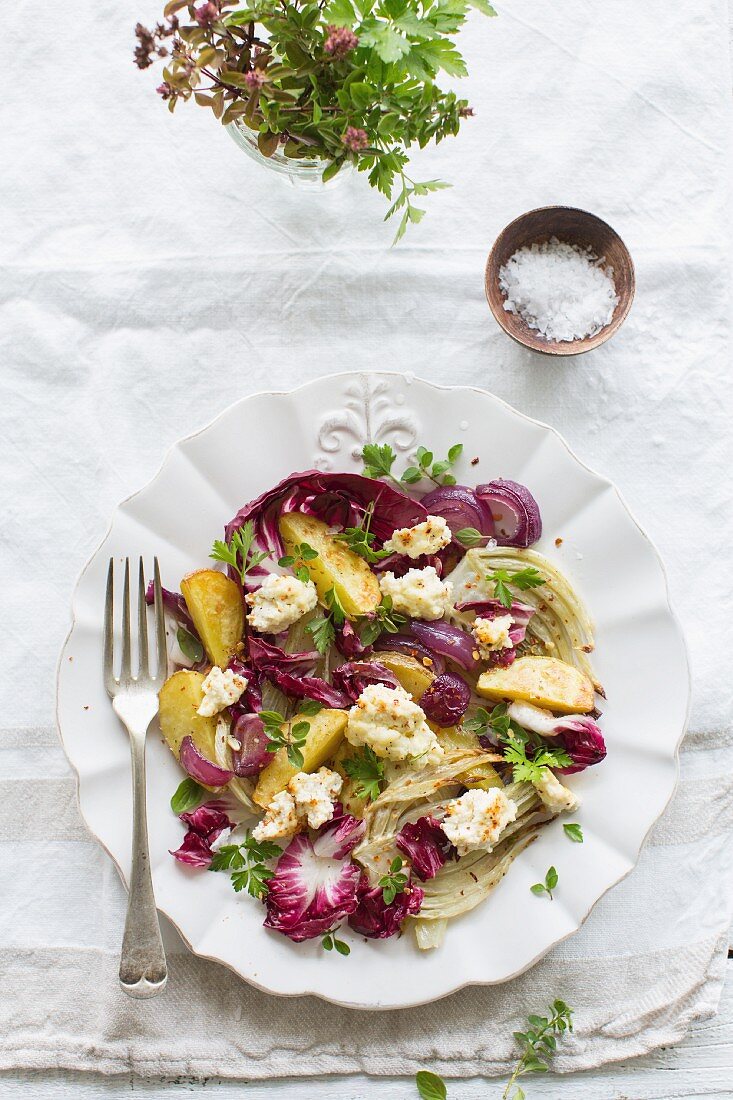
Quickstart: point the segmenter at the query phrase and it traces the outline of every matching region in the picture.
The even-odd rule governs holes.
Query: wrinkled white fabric
[[[0,681],[0,1067],[73,1067],[115,1072],[259,1077],[326,1072],[409,1073],[422,1064],[455,1075],[504,1070],[513,1054],[511,1032],[524,1016],[559,994],[576,1008],[577,1031],[556,1059],[559,1070],[590,1067],[680,1039],[693,1019],[714,1011],[719,995],[733,874],[731,683],[729,663],[731,503],[728,203],[730,94],[725,0],[700,0],[695,9],[658,0],[590,4],[587,0],[509,0],[495,21],[473,16],[461,40],[472,76],[462,84],[477,113],[459,137],[415,157],[415,178],[445,177],[455,186],[428,199],[429,215],[392,251],[381,199],[357,176],[332,194],[308,196],[289,189],[243,156],[206,113],[190,105],[171,118],[151,91],[160,78],[132,67],[132,22],[155,19],[157,4],[80,0],[73,11],[34,21],[7,52],[2,102],[4,163],[0,179],[0,548],[3,675]],[[616,482],[667,560],[673,598],[690,643],[696,692],[679,791],[630,877],[602,900],[584,927],[529,973],[502,988],[466,990],[432,1007],[387,1014],[349,1014],[316,1001],[270,999],[214,964],[192,958],[170,932],[170,986],[155,1003],[131,1003],[117,989],[116,968],[124,914],[124,892],[106,856],[87,835],[76,811],[73,782],[53,730],[54,663],[67,626],[73,578],[100,539],[114,504],[153,475],[168,444],[205,423],[232,400],[257,389],[284,389],[323,372],[384,367],[412,370],[428,379],[485,386],[529,414],[558,426],[581,457]],[[638,299],[622,331],[605,347],[578,360],[550,361],[518,348],[499,331],[483,300],[483,265],[492,240],[521,211],[554,201],[593,209],[617,228],[634,254]]]

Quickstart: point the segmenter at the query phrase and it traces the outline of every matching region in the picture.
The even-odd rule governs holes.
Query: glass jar
[[[314,191],[330,190],[340,185],[353,171],[353,164],[347,160],[336,175],[325,184],[322,175],[327,163],[317,158],[293,158],[285,156],[280,148],[270,157],[265,157],[260,151],[257,144],[257,132],[250,129],[243,120],[237,119],[226,126],[226,130],[237,145],[253,160],[277,174],[283,182],[299,189]]]

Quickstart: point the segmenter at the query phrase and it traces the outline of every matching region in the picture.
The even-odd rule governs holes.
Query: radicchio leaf
[[[564,774],[571,774],[581,771],[602,761],[607,753],[605,742],[601,729],[593,719],[587,716],[577,715],[555,716],[548,712],[529,704],[515,702],[510,705],[507,712],[510,718],[524,728],[552,740],[554,745],[565,750],[573,761],[572,766],[555,769]]]
[[[264,924],[298,942],[324,935],[337,923],[353,912],[357,904],[357,889],[361,872],[347,855],[364,834],[365,824],[347,814],[343,814],[323,827],[314,842],[305,834],[298,835],[290,843],[278,861],[273,878],[269,880],[266,902],[267,914]]]
[[[340,627],[336,628],[335,639],[335,643],[336,647],[341,654],[349,660],[359,657],[369,651],[371,647],[364,644],[355,630],[351,622],[346,620]]]
[[[195,810],[181,814],[180,819],[188,826],[188,830],[179,849],[171,852],[175,859],[190,866],[206,867],[210,865],[212,857],[211,846],[224,830],[233,828],[234,824],[226,812],[226,803],[221,800],[213,800],[199,806]]]
[[[443,832],[438,821],[431,816],[425,816],[412,823],[407,823],[396,836],[396,847],[410,859],[414,873],[423,881],[433,878],[449,858],[455,858],[456,850]]]
[[[328,473],[313,469],[292,474],[242,508],[224,529],[226,542],[248,520],[252,520],[258,549],[272,554],[270,561],[277,560],[285,554],[278,527],[279,517],[286,512],[297,511],[316,516],[328,524],[342,527],[358,525],[369,504],[374,505],[371,521],[371,530],[380,542],[388,538],[396,528],[415,526],[426,518],[427,512],[421,504],[387,483],[361,475],[345,473]]]
[[[334,685],[341,689],[349,701],[343,705],[347,706],[356,702],[367,685],[377,683],[393,688],[399,686],[397,678],[381,664],[376,661],[353,661],[345,663],[334,670],[332,676]]]
[[[362,873],[358,886],[358,905],[349,917],[349,925],[356,932],[369,938],[383,939],[391,937],[399,932],[406,917],[415,915],[419,912],[425,892],[409,880],[404,891],[398,894],[390,905],[385,904],[381,886],[372,887],[366,874]]]

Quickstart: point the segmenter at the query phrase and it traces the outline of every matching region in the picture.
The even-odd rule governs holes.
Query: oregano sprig
[[[534,1072],[547,1072],[549,1063],[557,1048],[557,1040],[573,1030],[573,1010],[562,1000],[556,999],[548,1009],[546,1016],[530,1014],[527,1018],[529,1026],[525,1032],[514,1032],[514,1037],[521,1049],[521,1054],[502,1095],[502,1100],[526,1100],[526,1095],[523,1089],[516,1084],[517,1080],[526,1074]]]
[[[394,901],[396,897],[406,889],[408,882],[408,875],[402,872],[404,862],[401,857],[397,856],[391,861],[389,872],[378,879],[378,884],[382,889],[382,894],[385,905],[391,905]]]
[[[553,891],[557,886],[559,879],[558,873],[555,867],[551,866],[547,872],[543,883],[536,883],[530,887],[532,893],[538,896],[545,894],[549,896],[550,900],[553,900]]]
[[[319,556],[317,551],[307,543],[304,542],[295,546],[292,554],[285,555],[278,560],[278,565],[285,568],[292,567],[296,577],[304,583],[306,583],[311,579],[309,570],[304,563],[310,561],[316,560]]]

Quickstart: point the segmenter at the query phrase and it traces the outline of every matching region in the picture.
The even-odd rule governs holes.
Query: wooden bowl
[[[623,322],[632,304],[635,288],[634,266],[629,252],[621,238],[607,223],[591,213],[571,207],[551,206],[534,209],[518,217],[503,230],[495,242],[487,260],[485,275],[485,292],[492,313],[503,330],[518,343],[533,350],[556,356],[576,355],[600,346],[616,332]],[[517,250],[533,243],[544,243],[554,236],[572,245],[591,248],[597,257],[605,257],[605,263],[612,268],[618,302],[610,323],[594,336],[570,341],[552,341],[530,328],[521,315],[504,310],[505,297],[499,285],[499,270]]]

